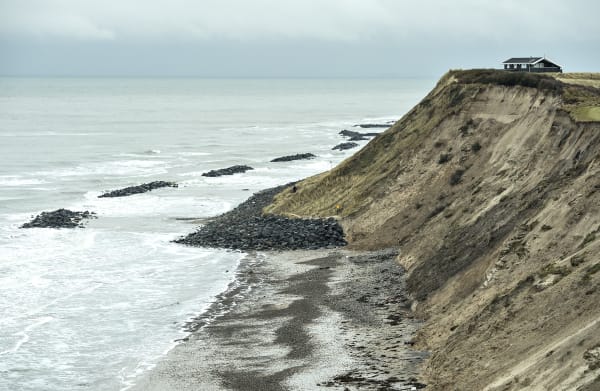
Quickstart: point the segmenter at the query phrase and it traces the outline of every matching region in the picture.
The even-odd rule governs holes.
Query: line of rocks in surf
[[[36,216],[29,222],[22,225],[21,228],[72,228],[83,227],[82,220],[92,218],[96,218],[95,212],[85,211],[73,211],[61,208],[57,210],[49,212],[43,212]]]
[[[192,246],[215,247],[242,250],[285,250],[312,249],[342,246],[346,245],[342,228],[335,219],[294,219],[281,216],[263,215],[261,210],[271,203],[274,196],[293,183],[257,192],[247,200],[231,211],[216,217],[203,226],[197,231],[174,241],[178,243]]]
[[[333,147],[332,150],[339,150],[341,151],[354,148],[360,145],[354,142],[343,142],[345,143],[341,143]]]
[[[227,175],[232,175],[238,173],[243,173],[250,170],[253,170],[253,168],[249,166],[245,165],[236,165],[221,169],[213,170],[203,173],[202,176],[209,177],[217,177]]]
[[[359,141],[366,140],[371,137],[377,136],[380,133],[376,132],[369,132],[365,133],[354,131],[344,129],[344,130],[340,131],[339,134],[345,137],[349,137],[349,141]]]
[[[301,154],[297,154],[279,157],[272,160],[270,161],[273,162],[284,162],[297,160],[301,160],[312,159],[316,157],[314,154],[310,153],[299,153]]]
[[[52,211],[48,211],[42,212],[38,215],[32,218],[30,222],[24,224],[19,228],[83,228],[82,220],[93,218],[97,218],[96,213],[89,211],[73,211],[62,208]],[[156,189],[166,187],[178,187],[178,183],[163,181],[154,181],[151,182],[107,192],[98,196],[100,198],[121,197],[143,193]]]
[[[152,181],[154,182],[145,183],[140,185],[127,187],[122,189],[115,190],[107,192],[98,196],[98,198],[121,197],[148,192],[158,188],[171,187],[178,187],[178,184],[174,182],[160,181]]]
[[[373,123],[357,124],[352,127],[369,128],[389,128],[393,123],[393,121],[389,121],[391,122],[383,123]]]
[[[369,138],[377,136],[380,133],[376,132],[369,132],[365,133],[344,129],[338,133],[343,136],[348,138],[348,142],[344,142],[337,145],[332,148],[332,150],[339,150],[341,151],[354,148],[360,146],[354,141],[359,141],[368,140]],[[369,124],[360,124],[358,125],[353,125],[356,127],[362,127],[366,128],[373,127],[389,127],[389,125]]]
[[[338,150],[342,151],[356,147],[360,145],[353,141],[360,141],[367,140],[371,137],[377,136],[380,133],[374,132],[369,132],[365,133],[343,129],[339,134],[349,138],[349,142],[340,143],[332,148],[332,150]],[[253,169],[254,168],[246,165],[236,165],[225,168],[213,170],[203,173],[202,176],[209,177],[217,177],[227,175],[232,175],[245,172]],[[299,153],[292,155],[288,155],[272,159],[270,162],[287,162],[297,160],[311,159],[317,157],[311,153]],[[389,127],[389,124],[356,124],[354,127],[368,128]]]
[[[228,228],[224,226],[217,229],[216,224],[224,219],[216,219],[208,225],[215,224],[214,230],[220,230],[224,234],[229,231],[229,236],[221,238],[210,236],[208,227],[205,231],[199,231],[177,241],[193,245],[201,245],[245,249],[284,249],[313,248],[310,243],[314,243],[318,247],[322,247],[344,245],[343,234],[337,222],[328,220],[300,219],[289,219],[278,216],[264,216],[260,215],[248,216],[247,230],[241,229],[239,224],[235,224]],[[86,211],[72,211],[65,209],[59,209],[54,211],[44,212],[34,217],[30,222],[23,224],[20,228],[68,228],[83,227],[81,220],[96,217],[94,212]],[[97,197],[104,198],[123,197],[148,192],[159,188],[170,187],[178,187],[178,183],[165,181],[155,181],[105,192]],[[341,143],[335,146],[333,150],[346,150],[359,146],[354,141],[365,140],[379,133],[364,133],[347,130],[343,130],[338,134],[349,138],[349,142]],[[236,165],[229,167],[206,172],[201,175],[209,178],[246,172],[254,169],[246,165]],[[311,153],[299,153],[275,158],[270,162],[287,162],[296,160],[311,159],[317,157]],[[358,124],[354,127],[368,128],[388,126],[383,124]],[[270,203],[274,194],[269,198],[257,192],[257,198],[268,198]],[[243,240],[238,239],[241,233],[249,234],[247,238]],[[274,189],[270,189],[264,194],[269,194]],[[242,219],[238,219],[236,223],[241,223]],[[195,239],[190,238],[194,235]]]

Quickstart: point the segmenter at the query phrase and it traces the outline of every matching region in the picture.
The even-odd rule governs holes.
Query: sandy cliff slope
[[[453,71],[444,76],[429,95],[397,123],[335,169],[299,183],[297,192],[283,191],[266,212],[299,216],[339,216],[353,248],[399,247],[399,262],[409,270],[408,286],[415,300],[415,311],[427,320],[417,343],[433,352],[423,371],[423,380],[434,390],[600,390],[600,124],[594,116],[600,106],[600,90],[572,78],[555,79],[541,75],[513,74],[497,71]]]

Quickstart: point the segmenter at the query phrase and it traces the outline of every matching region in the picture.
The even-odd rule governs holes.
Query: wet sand
[[[394,261],[395,252],[387,251],[357,253],[344,250],[316,250],[259,253],[248,255],[237,272],[237,284],[220,296],[209,312],[187,325],[192,334],[170,351],[155,368],[138,381],[134,390],[166,391],[171,390],[214,390],[265,391],[333,389],[348,390],[410,390],[422,387],[416,381],[417,368],[426,354],[411,349],[411,339],[419,324],[410,314],[410,300],[406,297],[402,269]]]

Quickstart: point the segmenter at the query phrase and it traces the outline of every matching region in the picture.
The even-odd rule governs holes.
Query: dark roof
[[[510,58],[502,63],[521,63],[521,64],[525,63],[532,64],[537,62],[542,59],[544,58],[542,57],[518,57],[514,58]]]

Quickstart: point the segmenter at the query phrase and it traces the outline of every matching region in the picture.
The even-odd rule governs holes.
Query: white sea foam
[[[19,176],[0,176],[0,186],[15,187],[26,186],[37,185],[46,183],[48,182],[42,179],[30,178],[26,178]]]
[[[62,168],[58,169],[33,172],[30,175],[34,177],[47,177],[54,178],[77,177],[95,176],[99,175],[108,176],[149,176],[167,173],[167,163],[162,160],[148,160],[135,159],[131,160],[123,160],[108,162],[102,162],[82,164],[71,168]]]
[[[196,217],[207,217],[217,214],[223,213],[231,208],[231,203],[220,199],[213,199],[204,197],[182,196],[177,194],[178,189],[166,188],[144,193],[124,197],[114,197],[98,198],[99,192],[91,191],[86,193],[84,201],[68,205],[71,210],[92,210],[100,216],[105,217],[161,216],[179,216],[184,215]]]
[[[209,156],[213,154],[206,152],[188,152],[184,151],[182,152],[178,152],[177,155],[184,156]]]
[[[107,132],[66,132],[46,131],[41,132],[22,132],[18,133],[12,132],[4,132],[0,133],[0,137],[16,137],[33,138],[56,137],[67,137],[104,136],[108,136],[113,135],[113,133]]]
[[[27,343],[30,339],[29,333],[36,328],[49,322],[53,320],[54,318],[50,316],[46,316],[38,318],[32,320],[35,322],[26,327],[21,331],[14,333],[13,335],[19,338],[11,349],[3,351],[0,351],[0,356],[11,353],[16,353],[20,349],[23,344]]]

